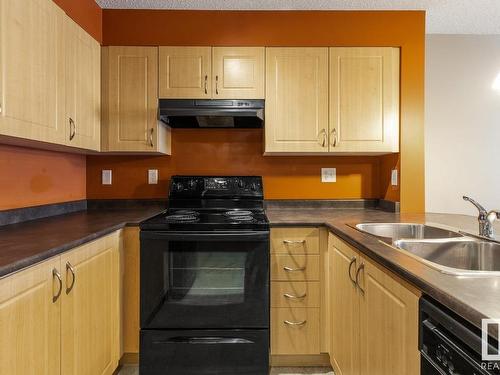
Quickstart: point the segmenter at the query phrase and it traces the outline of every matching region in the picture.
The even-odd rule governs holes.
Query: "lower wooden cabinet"
[[[119,280],[120,270],[119,253],[121,230],[113,233],[22,271],[0,279],[0,374],[19,375],[31,374],[44,375],[111,375],[117,367],[120,353],[120,335]]]
[[[329,248],[331,263],[331,274],[329,287],[331,296],[330,303],[332,325],[331,332],[332,341],[330,349],[331,362],[337,375],[420,375],[418,344],[418,304],[420,293],[417,289],[367,258],[330,233],[329,240]]]

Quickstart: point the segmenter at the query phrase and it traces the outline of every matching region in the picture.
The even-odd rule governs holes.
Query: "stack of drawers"
[[[311,355],[320,353],[320,250],[319,229],[312,227],[294,228],[272,228],[271,233],[271,355]]]

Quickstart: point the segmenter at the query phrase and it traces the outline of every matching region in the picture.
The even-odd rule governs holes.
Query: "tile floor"
[[[274,367],[271,371],[270,375],[334,375],[333,371],[329,368],[309,367],[305,368],[295,367]],[[125,365],[120,371],[117,375],[138,375],[138,370],[137,366]]]

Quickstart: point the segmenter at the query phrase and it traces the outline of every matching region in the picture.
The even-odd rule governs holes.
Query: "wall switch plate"
[[[336,182],[336,168],[321,168],[321,181],[324,183],[331,183]]]
[[[111,185],[112,183],[112,170],[102,170],[102,185]]]
[[[398,184],[398,171],[397,169],[393,169],[391,172],[391,185],[393,186],[397,186]]]
[[[158,170],[156,169],[149,169],[148,172],[148,184],[158,184]]]

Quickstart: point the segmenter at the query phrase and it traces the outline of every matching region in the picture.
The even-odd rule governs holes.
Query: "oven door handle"
[[[190,231],[176,232],[141,231],[141,239],[153,240],[180,241],[190,242],[197,241],[269,241],[269,231],[236,232],[225,232],[221,231],[207,232],[192,232]]]
[[[154,342],[154,344],[169,344],[173,343],[178,344],[178,343],[187,344],[201,344],[205,345],[222,344],[254,344],[254,342],[246,339],[241,338],[229,337],[188,337],[180,336],[178,337],[173,337],[169,339],[165,340],[159,340]]]

